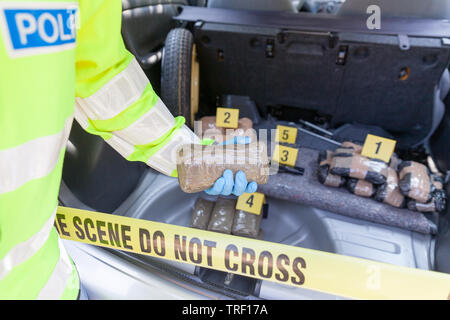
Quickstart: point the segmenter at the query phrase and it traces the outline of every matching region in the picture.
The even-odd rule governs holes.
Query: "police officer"
[[[126,50],[121,35],[121,0],[22,1],[0,1],[0,221],[0,299],[75,299],[79,294],[80,283],[73,263],[67,254],[53,225],[56,209],[65,148],[74,116],[86,131],[100,136],[129,161],[142,161],[166,175],[177,176],[175,159],[170,158],[171,150],[186,142],[199,142],[197,137],[185,126],[183,117],[173,117],[154,91],[133,55]],[[249,183],[241,173],[236,181],[228,171],[207,193],[214,194],[237,194],[256,191],[256,183]]]

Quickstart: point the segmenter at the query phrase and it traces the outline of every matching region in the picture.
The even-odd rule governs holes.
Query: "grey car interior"
[[[337,13],[339,15],[363,15],[367,13],[367,8],[371,5],[378,5],[382,10],[382,15],[386,17],[412,17],[426,19],[450,19],[450,2],[446,0],[429,0],[425,1],[419,0],[402,1],[388,0],[346,0]]]
[[[274,11],[278,11],[297,12],[297,8],[295,8],[292,1],[288,0],[250,0],[246,1],[236,0],[209,0],[207,6],[211,8],[239,9],[248,10],[255,10]]]

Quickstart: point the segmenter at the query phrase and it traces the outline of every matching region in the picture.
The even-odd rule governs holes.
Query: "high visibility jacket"
[[[175,148],[180,144],[196,139],[194,135],[184,124],[184,118],[172,116],[153,90],[145,75],[132,55],[125,48],[121,35],[121,0],[86,0],[0,1],[0,299],[75,299],[79,291],[79,279],[73,263],[65,251],[53,225],[56,209],[65,149],[73,118],[88,132],[99,135],[128,160],[144,162],[167,175],[176,176]]]

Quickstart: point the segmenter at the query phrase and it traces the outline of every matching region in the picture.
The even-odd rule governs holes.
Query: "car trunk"
[[[323,150],[336,148],[336,142],[347,140],[363,142],[368,133],[395,139],[403,156],[423,160],[430,154],[443,172],[448,170],[449,113],[449,100],[444,101],[443,91],[447,89],[446,75],[450,57],[450,50],[439,37],[421,36],[407,37],[409,50],[400,49],[398,35],[343,32],[304,31],[263,25],[264,14],[255,15],[256,24],[244,26],[237,23],[208,22],[189,25],[194,35],[200,63],[200,108],[197,116],[214,115],[216,106],[240,108],[241,115],[252,119],[256,129],[274,130],[277,125],[297,126],[300,130],[300,143],[295,147]],[[449,272],[447,242],[443,240],[449,238],[448,215],[428,214],[427,219],[437,227],[434,233],[359,218],[305,203],[268,195],[268,213],[262,223],[265,241],[279,243],[419,269]],[[98,137],[90,136],[74,123],[67,151],[60,197],[61,205],[189,227],[194,202],[200,197],[214,202],[218,197],[181,192],[177,179],[164,176],[140,163],[126,161]],[[231,283],[225,283],[225,273],[194,266],[116,251],[118,259],[132,259],[162,270],[182,282],[232,298],[247,299],[259,298],[268,299],[332,299],[337,297],[323,293],[244,277],[235,277]],[[281,12],[270,21],[286,17]]]

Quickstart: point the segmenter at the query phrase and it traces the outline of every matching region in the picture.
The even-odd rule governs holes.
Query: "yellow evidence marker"
[[[279,142],[291,144],[295,144],[297,136],[298,129],[294,127],[284,126],[278,125],[277,127],[276,142]]]
[[[245,193],[239,197],[236,205],[236,209],[251,213],[258,215],[261,214],[262,210],[261,210],[263,205],[265,201],[265,195],[261,193],[256,192],[254,193]]]
[[[272,159],[272,160],[281,164],[290,166],[291,167],[295,167],[296,162],[298,155],[298,149],[288,147],[279,145],[276,145]]]
[[[394,152],[396,144],[395,140],[379,137],[374,135],[368,134],[365,141],[361,154],[366,157],[375,159],[379,159],[387,163],[389,163],[391,157]]]
[[[239,109],[225,108],[217,108],[216,115],[216,126],[218,127],[234,129],[238,128],[239,114]]]

